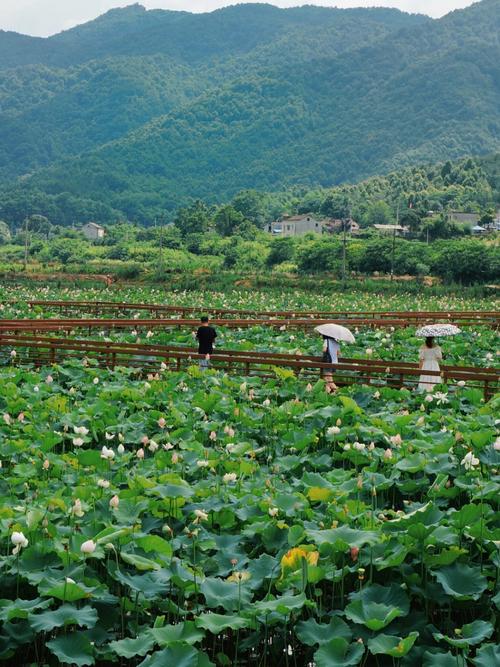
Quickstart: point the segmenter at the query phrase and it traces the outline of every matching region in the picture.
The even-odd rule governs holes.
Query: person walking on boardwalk
[[[321,335],[323,339],[323,350],[322,363],[330,364],[332,368],[322,368],[321,373],[325,383],[325,390],[329,393],[334,392],[337,388],[333,378],[333,371],[338,362],[340,354],[340,341],[351,343],[355,342],[354,336],[350,330],[342,326],[335,323],[326,323],[315,327],[315,331]]]
[[[213,353],[214,344],[217,334],[216,330],[210,324],[208,316],[201,316],[201,324],[196,333],[196,338],[198,341],[198,353],[205,356],[200,362],[200,368],[209,368],[210,355]]]
[[[419,351],[419,370],[439,372],[440,368],[439,362],[443,359],[441,347],[434,342],[435,337],[453,336],[461,333],[461,331],[456,325],[445,323],[437,323],[423,326],[415,332],[415,336],[425,338],[425,342]],[[419,380],[418,389],[430,392],[434,389],[435,385],[441,383],[443,379],[438,375],[429,375],[421,374]]]
[[[428,336],[419,351],[419,369],[426,371],[440,371],[439,361],[442,361],[442,351],[439,345],[435,344],[434,337]],[[422,374],[419,379],[418,389],[425,390],[429,392],[433,390],[434,386],[442,381],[439,376]]]

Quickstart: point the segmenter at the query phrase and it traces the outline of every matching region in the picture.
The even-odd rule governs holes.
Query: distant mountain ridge
[[[500,0],[483,0],[465,10],[456,11],[439,20],[388,9],[339,10],[308,6],[284,10],[268,5],[238,5],[207,14],[144,9],[139,5],[113,10],[91,22],[44,40],[0,32],[0,180],[4,188],[19,187],[72,195],[108,204],[132,219],[144,220],[162,210],[172,210],[194,197],[219,200],[247,187],[271,190],[297,184],[326,186],[359,179],[408,165],[500,150]]]

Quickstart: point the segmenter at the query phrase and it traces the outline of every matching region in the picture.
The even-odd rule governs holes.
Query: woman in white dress
[[[427,337],[425,340],[425,344],[420,348],[419,355],[420,362],[419,367],[421,370],[434,371],[439,371],[440,369],[439,363],[442,359],[442,351],[439,345],[434,345],[434,337]],[[418,389],[428,391],[432,391],[435,385],[441,382],[439,376],[428,375],[422,374],[419,379]]]

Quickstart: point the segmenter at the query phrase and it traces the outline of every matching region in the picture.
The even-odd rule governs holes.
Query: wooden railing
[[[255,320],[282,319],[346,320],[365,321],[372,320],[378,326],[412,326],[437,321],[450,322],[464,326],[482,324],[500,326],[500,313],[496,311],[361,311],[338,310],[324,311],[300,310],[283,310],[277,311],[207,307],[201,308],[176,305],[133,303],[125,303],[101,301],[32,300],[27,303],[32,307],[56,309],[65,314],[72,312],[90,313],[97,316],[106,313],[112,313],[116,316],[134,311],[138,313],[150,313],[156,318],[167,314],[176,315],[183,319],[188,315],[207,314],[220,319],[237,318],[235,319],[251,318]]]
[[[112,368],[119,366],[134,366],[146,374],[159,372],[163,364],[165,369],[178,370],[199,362],[203,357],[186,347],[121,343],[76,339],[69,339],[0,332],[0,358],[3,363],[28,363],[39,366],[73,360],[93,359],[101,366]],[[324,372],[333,370],[335,382],[340,386],[354,384],[364,384],[414,389],[418,383],[421,373],[416,363],[379,360],[344,359],[334,366],[323,363],[316,357],[289,354],[252,352],[228,350],[215,352],[211,357],[211,367],[238,375],[258,375],[264,377],[274,376],[274,367],[288,369],[306,380],[316,379]],[[425,375],[434,376],[437,382],[449,385],[456,384],[480,389],[487,401],[499,390],[500,369],[463,366],[443,366],[440,372],[425,371]],[[14,348],[17,354],[13,362],[10,353]]]
[[[86,329],[90,332],[96,329],[107,331],[122,329],[149,330],[183,328],[196,329],[199,325],[199,320],[173,317],[169,318],[137,319],[67,317],[67,318],[29,319],[0,319],[0,331],[49,331],[53,330],[68,331]],[[333,319],[305,318],[297,318],[283,319],[251,319],[219,318],[211,320],[212,325],[229,328],[243,328],[260,327],[307,330],[328,322],[332,323]],[[404,328],[423,323],[415,320],[385,318],[381,319],[369,318],[346,318],[336,317],[335,323],[350,327],[383,327]],[[448,323],[464,326],[463,322],[458,319],[447,319]],[[486,324],[486,321],[476,321],[475,325]],[[493,321],[489,320],[488,324],[493,326]]]

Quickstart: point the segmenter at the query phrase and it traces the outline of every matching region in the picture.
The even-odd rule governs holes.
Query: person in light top
[[[322,359],[323,363],[337,364],[340,354],[340,345],[338,341],[331,337],[323,335],[323,357]],[[333,373],[328,369],[323,369],[323,375],[325,382],[325,390],[329,393],[334,392],[337,388],[337,387],[333,380]]]
[[[439,363],[442,359],[442,351],[439,345],[435,344],[434,337],[427,337],[424,344],[419,351],[419,368],[424,371],[439,371],[440,369]],[[419,379],[418,390],[432,391],[436,384],[440,383],[441,380],[439,376],[429,375],[422,374]]]

